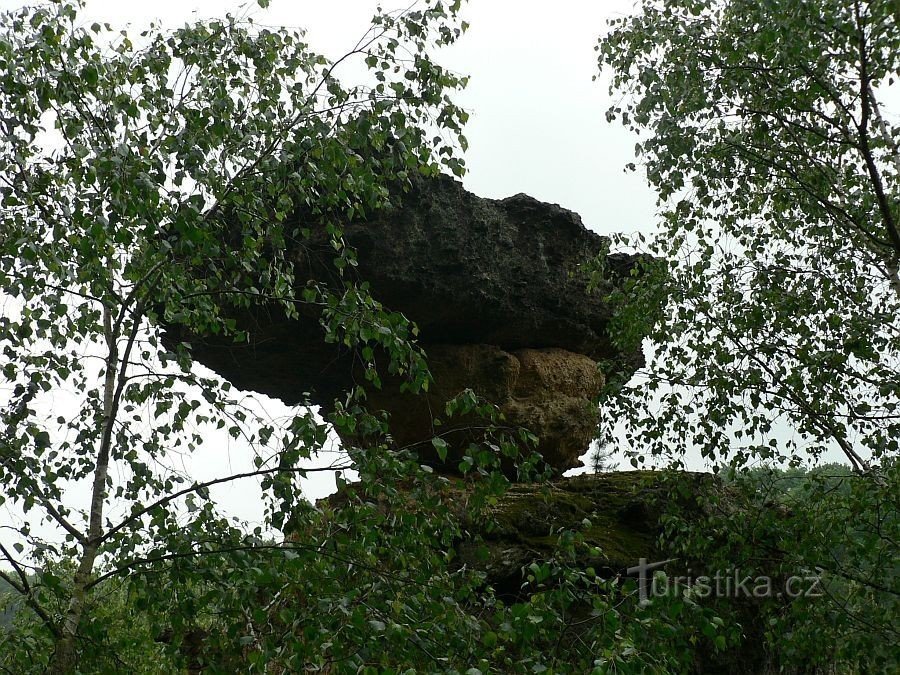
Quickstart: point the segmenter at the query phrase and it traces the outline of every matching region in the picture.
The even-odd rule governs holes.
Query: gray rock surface
[[[458,181],[445,177],[421,182],[402,198],[401,207],[381,212],[374,219],[347,226],[344,239],[359,252],[358,277],[371,282],[375,295],[388,307],[401,311],[418,323],[424,343],[491,344],[506,349],[555,347],[597,358],[617,356],[605,332],[611,314],[600,294],[586,294],[586,276],[578,267],[596,256],[608,241],[585,227],[577,213],[521,194],[501,200],[483,199],[465,190]],[[316,278],[323,278],[331,269],[331,248],[324,239],[318,243],[313,239],[299,257]],[[630,267],[628,256],[615,257],[621,271]]]

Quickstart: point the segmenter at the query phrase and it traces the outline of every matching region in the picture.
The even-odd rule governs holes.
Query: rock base
[[[598,408],[595,401],[603,386],[604,379],[595,362],[587,356],[555,348],[506,351],[496,346],[479,344],[475,345],[432,345],[427,348],[428,363],[434,378],[434,384],[426,394],[416,396],[402,392],[389,381],[382,389],[369,392],[367,402],[369,410],[389,412],[391,434],[396,447],[416,449],[422,462],[453,473],[471,443],[483,440],[486,421],[472,415],[447,419],[444,413],[447,402],[467,389],[499,407],[502,417],[497,426],[525,427],[540,439],[537,448],[547,464],[560,471],[576,467],[595,435],[598,419]],[[448,442],[448,454],[444,460],[439,457],[431,442],[436,435]]]

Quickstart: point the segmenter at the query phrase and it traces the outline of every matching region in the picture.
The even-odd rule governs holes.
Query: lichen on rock
[[[606,577],[621,574],[641,558],[651,558],[658,553],[660,502],[671,497],[662,480],[662,474],[651,471],[630,471],[576,476],[542,484],[513,485],[491,510],[491,528],[480,530],[481,540],[460,541],[457,548],[462,562],[484,570],[491,585],[502,592],[520,592],[524,571],[530,563],[550,558],[559,547],[559,533],[568,530],[583,532],[586,550],[595,549],[596,555],[579,561],[583,567],[591,566]],[[478,555],[478,548],[486,545],[488,556]]]

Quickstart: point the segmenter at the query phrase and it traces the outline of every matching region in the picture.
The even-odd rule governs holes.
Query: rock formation
[[[530,564],[550,558],[558,548],[558,537],[553,534],[563,529],[582,532],[588,545],[594,548],[597,555],[578,560],[582,568],[592,567],[605,577],[622,575],[642,557],[664,556],[666,552],[659,550],[660,512],[664,504],[679,504],[680,508],[697,509],[661,480],[661,475],[648,470],[582,475],[553,481],[549,486],[513,485],[492,509],[492,527],[489,532],[483,532],[480,544],[466,540],[457,544],[460,561],[486,572],[488,583],[501,594],[520,599],[528,596],[523,591],[524,573]],[[683,474],[680,478],[696,492],[705,492],[717,487],[707,474]],[[478,557],[477,545],[487,546],[490,555]],[[585,519],[591,526],[584,528]]]
[[[369,391],[368,402],[372,409],[389,411],[391,418],[391,434],[398,447],[416,447],[428,462],[434,460],[428,451],[431,437],[438,433],[449,444],[450,452],[444,464],[450,468],[458,464],[462,448],[482,438],[477,430],[485,422],[468,417],[446,421],[439,427],[432,426],[432,419],[444,409],[446,402],[468,388],[497,405],[504,418],[504,425],[527,428],[539,438],[537,451],[556,468],[562,470],[576,466],[595,434],[597,423],[597,407],[592,401],[598,396],[603,385],[603,377],[594,361],[588,356],[556,348],[504,350],[492,345],[443,345],[427,346],[428,363],[435,383],[426,394],[401,393],[394,382],[382,389]]]
[[[381,389],[368,387],[366,402],[371,410],[388,412],[394,445],[417,448],[421,460],[451,474],[468,442],[479,440],[482,421],[467,416],[433,425],[450,398],[469,388],[498,407],[507,425],[526,427],[539,438],[537,450],[558,471],[575,466],[593,438],[597,422],[597,398],[605,383],[596,361],[611,361],[627,376],[641,364],[641,354],[620,352],[606,334],[611,312],[602,292],[590,294],[582,267],[604,249],[605,239],[587,230],[576,213],[520,195],[501,200],[479,199],[449,177],[418,182],[390,208],[367,220],[345,224],[344,240],[358,252],[358,279],[369,282],[373,296],[391,310],[400,311],[416,323],[435,384],[417,397],[400,389],[402,380],[383,373]],[[668,505],[681,510],[680,516],[710,522],[708,502],[729,513],[732,508],[720,481],[709,475],[685,474],[673,481],[667,474],[639,471],[570,477],[539,483],[513,485],[477,518],[467,518],[467,504],[479,482],[438,475],[439,509],[460,509],[464,535],[452,542],[452,564],[482,572],[485,586],[506,602],[525,602],[559,580],[532,583],[527,577],[531,564],[541,564],[560,553],[560,531],[577,532],[586,546],[579,546],[574,568],[594,570],[600,578],[622,581],[641,558],[669,559],[669,570],[678,573],[705,562],[686,558],[685,550],[666,550],[665,523],[672,523]],[[352,351],[324,341],[318,310],[304,309],[299,319],[289,319],[276,308],[264,307],[233,316],[250,337],[247,344],[234,344],[217,337],[190,335],[175,326],[167,326],[167,339],[191,342],[195,359],[215,370],[239,387],[269,394],[291,404],[309,401],[329,409],[335,398],[359,381]],[[721,652],[701,643],[694,647],[696,672],[759,672],[764,656],[762,632],[749,628],[744,649]],[[292,251],[299,293],[309,279],[341,286],[333,265],[334,251],[327,237],[309,223],[312,234]],[[559,640],[580,640],[579,629],[596,620],[588,597],[572,606],[579,619],[562,631]],[[351,485],[318,503],[317,511],[326,521],[356,497]],[[609,256],[607,290],[614,288],[637,263],[632,256]],[[749,601],[741,610],[747,627],[759,624],[759,607]],[[437,433],[449,444],[446,459],[439,458],[430,441]],[[203,633],[194,642],[213,652],[222,641]],[[186,643],[182,648],[191,659],[199,653]],[[301,540],[308,532],[289,532],[288,539]],[[378,507],[366,494],[361,503]],[[306,217],[299,213],[293,216],[302,225]],[[273,612],[276,623],[285,614]],[[717,543],[728,543],[720,532]]]
[[[564,650],[570,644],[577,652],[592,644],[607,615],[646,624],[648,615],[641,615],[638,589],[648,581],[633,570],[641,561],[664,561],[653,565],[674,577],[694,577],[699,570],[713,574],[705,554],[729,546],[734,529],[720,527],[729,519],[751,523],[761,518],[758,509],[712,474],[632,471],[582,475],[543,482],[513,485],[483,510],[470,510],[475,481],[443,477],[428,488],[440,497],[435,508],[448,509],[461,521],[463,535],[449,544],[452,554],[446,556],[452,571],[472,570],[483,576],[481,589],[502,602],[462,604],[489,624],[497,625],[504,605],[527,603],[564,583],[564,569],[581,570],[611,583],[575,594],[566,610],[570,622],[543,626]],[[691,673],[745,675],[780,672],[807,672],[772,668],[765,635],[771,610],[764,599],[749,597],[721,598],[698,595],[692,602],[738,623],[742,641],[725,649],[714,645],[715,634],[698,631],[677,648],[689,650],[692,661]],[[287,536],[287,548],[313,541],[342,520],[343,510],[358,507],[396,516],[399,505],[376,489],[374,496],[364,488],[358,494],[352,484],[317,503],[318,520]],[[260,584],[257,603],[268,610],[257,634],[275,630],[278,635],[298,635],[294,604],[310,605],[302,585],[278,581]],[[205,672],[205,664],[223,664],[222,648],[235,638],[204,626],[190,627],[178,640],[179,650],[196,673]],[[708,541],[695,553],[676,545],[666,531],[673,521],[700,521],[710,527]],[[777,535],[753,525],[755,544],[768,553],[761,561],[764,570],[777,569]],[[341,588],[356,589],[358,565],[338,566]],[[290,655],[276,652],[269,664],[271,672],[295,672],[281,667],[280,659]],[[564,543],[564,533],[577,533],[584,544],[570,550]],[[533,565],[546,566],[549,575],[537,581],[532,575]],[[596,600],[615,601],[614,610],[597,612]],[[173,631],[163,631],[157,640],[173,643]],[[672,620],[692,624],[690,612],[680,619],[678,611]],[[546,564],[563,555],[568,567]],[[395,571],[386,560],[385,572]],[[239,662],[230,667],[236,671],[243,665]],[[421,514],[413,500],[408,505]],[[537,608],[548,601],[542,597]]]
[[[436,383],[427,396],[417,398],[400,392],[399,383],[386,378],[382,390],[369,390],[368,407],[390,413],[392,437],[399,447],[418,446],[423,461],[441,465],[429,442],[435,431],[431,423],[447,400],[467,387],[499,406],[508,424],[527,427],[540,438],[539,450],[549,464],[561,471],[576,465],[594,434],[597,418],[595,401],[604,383],[595,363],[599,358],[616,362],[623,371],[632,372],[640,362],[640,353],[623,354],[613,346],[606,331],[611,312],[601,292],[587,293],[587,277],[581,266],[596,257],[607,241],[585,228],[577,213],[521,195],[501,200],[482,199],[464,190],[460,182],[446,177],[417,181],[411,190],[398,196],[398,205],[364,221],[347,223],[343,239],[358,252],[357,277],[370,283],[373,296],[390,310],[399,311],[415,322]],[[291,321],[277,310],[260,310],[238,316],[240,327],[249,332],[249,344],[236,345],[170,331],[178,339],[192,341],[195,359],[217,371],[237,386],[275,396],[290,404],[301,402],[307,392],[312,402],[327,407],[354,383],[353,355],[343,346],[325,343],[316,313]],[[337,284],[331,244],[321,228],[310,227],[313,234],[292,252],[299,287],[309,279]],[[633,267],[636,260],[628,256],[609,256],[610,287]],[[456,466],[461,445],[472,438],[458,425],[452,429],[449,468]],[[298,212],[293,218],[304,226],[308,217]]]

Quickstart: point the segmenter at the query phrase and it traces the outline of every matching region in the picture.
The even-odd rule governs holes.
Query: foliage
[[[102,637],[89,633],[103,651],[82,650],[84,672],[105,672],[113,655],[135,672],[151,672],[154,667],[220,672],[322,669],[328,672],[473,672],[622,672],[691,672],[699,651],[714,653],[724,624],[705,603],[673,596],[646,606],[639,604],[634,580],[607,578],[582,562],[603,554],[588,544],[587,532],[597,524],[584,523],[585,531],[560,531],[548,559],[535,559],[524,572],[520,586],[499,594],[491,588],[480,568],[460,564],[451,540],[488,526],[487,512],[479,508],[464,515],[458,491],[471,489],[439,477],[421,478],[412,484],[382,490],[375,481],[352,484],[321,508],[297,517],[304,527],[278,546],[269,541],[216,555],[172,557],[166,563],[143,567],[127,577],[127,602],[94,603],[86,613],[88,627],[106,626]],[[40,673],[48,653],[49,637],[35,628],[33,614],[22,615],[32,628],[12,635],[28,638],[2,657],[21,673],[28,662]],[[497,501],[493,490],[467,492],[486,506]],[[144,652],[123,650],[127,637],[144,640]],[[238,549],[246,540],[218,540],[220,552],[230,543]],[[393,473],[381,455],[378,475]],[[136,620],[133,631],[118,630]],[[470,519],[480,514],[480,525]],[[44,639],[33,645],[34,635]]]
[[[881,103],[890,98],[900,66],[900,28],[887,0],[841,2],[829,0],[646,0],[634,16],[615,19],[598,46],[602,66],[612,68],[617,102],[606,115],[640,134],[636,150],[642,167],[660,199],[662,230],[656,237],[621,241],[668,261],[668,269],[647,276],[648,284],[664,289],[670,301],[651,333],[651,359],[642,385],[627,388],[610,403],[610,418],[626,421],[629,443],[643,455],[678,456],[692,446],[711,459],[802,459],[836,449],[858,470],[897,454],[900,344],[898,265],[900,261],[900,131]],[[625,301],[619,323],[626,327],[646,316],[639,294],[637,303]]]
[[[357,389],[338,402],[325,423],[303,406],[277,425],[226,383],[193,370],[189,350],[160,334],[160,324],[241,342],[234,315],[258,307],[308,321],[310,307],[321,317],[322,338],[358,350],[372,385],[379,385],[376,357],[414,390],[427,386],[430,378],[411,323],[371,297],[365,284],[342,275],[356,260],[342,240],[340,223],[380,208],[417,173],[462,172],[463,113],[449,96],[466,82],[432,61],[431,49],[454,41],[465,25],[456,20],[457,5],[433,1],[401,13],[379,13],[355,50],[331,63],[308,49],[301,33],[257,27],[229,16],[168,32],[153,26],[137,37],[101,24],[82,26],[79,3],[58,2],[0,14],[0,289],[8,300],[0,326],[3,377],[12,392],[1,415],[0,501],[24,510],[25,522],[3,530],[1,579],[16,592],[13,624],[1,634],[0,665],[14,672],[166,672],[203,667],[208,672],[319,670],[329,672],[585,672],[685,670],[699,627],[637,606],[633,586],[620,589],[574,562],[585,545],[578,532],[559,531],[559,554],[529,568],[522,597],[502,599],[486,584],[484,574],[456,560],[453,543],[491,522],[486,510],[506,488],[499,460],[529,447],[531,436],[497,430],[463,459],[470,490],[462,508],[443,493],[448,482],[386,444],[386,422],[363,412]],[[178,468],[180,458],[227,434],[255,452],[255,470],[201,482]],[[340,287],[295,278],[286,249],[302,245],[315,221],[330,234]],[[258,479],[267,508],[265,525],[254,528],[223,518],[212,488],[237,480]],[[351,466],[360,477],[327,507],[315,508],[302,498],[298,477]],[[366,441],[347,447],[348,463],[324,468],[312,464],[332,429]],[[369,69],[369,82],[349,87],[336,78],[340,66],[356,57]],[[448,406],[448,414],[496,413],[468,392]],[[52,404],[65,391],[68,404]]]
[[[91,655],[79,664],[79,672],[92,673],[132,672],[135,664],[140,664],[141,672],[151,675],[161,675],[176,671],[176,663],[167,657],[161,645],[154,640],[148,616],[136,608],[129,595],[127,580],[119,579],[104,586],[101,592],[92,594],[86,606],[79,637],[84,646],[82,652]],[[0,668],[5,672],[45,672],[54,649],[53,636],[41,624],[38,616],[23,606],[18,593],[11,589],[9,599],[13,601],[10,625],[0,629]],[[65,611],[65,607],[59,604],[63,596],[52,592],[41,583],[40,572],[28,577],[31,587],[36,589],[43,605],[61,613]],[[71,579],[75,570],[56,568],[53,572],[55,577]]]
[[[59,1],[0,15],[0,289],[8,299],[0,325],[1,371],[12,393],[3,412],[0,460],[1,501],[21,508],[28,516],[14,537],[4,534],[2,575],[42,622],[45,640],[56,646],[51,670],[69,672],[79,655],[98,654],[88,639],[91,598],[130,570],[178,557],[208,554],[249,536],[218,515],[209,487],[238,478],[262,479],[271,527],[285,527],[301,497],[296,480],[308,470],[301,465],[324,444],[328,428],[303,408],[282,427],[246,406],[226,383],[194,373],[185,347],[161,347],[158,322],[177,322],[195,331],[242,338],[226,310],[266,303],[279,305],[291,317],[302,304],[324,307],[323,339],[382,346],[394,371],[409,374],[412,386],[421,386],[429,377],[406,320],[375,303],[364,286],[348,282],[340,294],[310,283],[299,299],[283,252],[287,242],[304,238],[303,224],[288,222],[287,215],[301,205],[316,214],[332,235],[337,272],[353,262],[353,254],[342,245],[339,220],[379,208],[388,198],[387,185],[407,182],[413,172],[462,171],[462,162],[453,155],[466,116],[449,98],[465,82],[433,62],[430,49],[453,42],[462,30],[455,17],[458,6],[431,1],[415,11],[377,14],[371,28],[351,52],[332,63],[310,51],[300,32],[259,28],[230,16],[167,32],[153,25],[138,37],[102,24],[82,25],[79,4]],[[256,452],[256,471],[200,484],[178,469],[178,455],[193,453],[216,428],[242,440]],[[344,86],[337,77],[338,68],[353,57],[362,61],[372,76],[368,85]],[[36,521],[54,527],[60,536],[47,541],[31,532]],[[86,504],[76,505],[65,494],[79,484],[90,493]],[[51,396],[70,391],[73,405],[53,406]],[[29,565],[42,567],[36,581],[26,573]]]
[[[634,15],[615,19],[597,46],[601,68],[611,68],[615,102],[606,115],[638,134],[637,161],[659,196],[661,231],[653,237],[620,237],[616,243],[654,256],[613,300],[618,303],[617,341],[632,345],[643,337],[636,324],[649,328],[648,365],[637,380],[611,393],[605,405],[610,442],[619,434],[635,466],[651,458],[683,466],[686,454],[695,450],[734,479],[730,489],[740,507],[714,493],[701,497],[709,516],[703,520],[673,516],[666,529],[674,551],[710,570],[738,568],[751,575],[820,575],[824,596],[760,601],[767,654],[761,668],[888,673],[896,669],[897,609],[898,441],[900,437],[900,131],[890,106],[900,69],[900,12],[887,0],[643,0]],[[826,456],[841,452],[851,467],[826,466],[806,474],[798,467]],[[735,606],[719,606],[720,616],[749,628]],[[749,470],[761,462],[794,468]],[[648,316],[647,307],[663,307],[661,314]]]
[[[741,616],[742,602],[734,601],[730,606],[716,605],[718,615],[742,623],[746,642],[763,646],[759,652],[748,655],[767,671],[810,672],[893,672],[898,664],[895,646],[900,615],[900,581],[896,564],[896,543],[900,525],[897,497],[900,480],[895,463],[879,474],[883,481],[873,481],[840,464],[825,464],[810,470],[766,467],[723,472],[727,490],[717,498],[704,499],[706,516],[698,521],[695,516],[671,511],[666,518],[665,534],[670,550],[696,561],[692,576],[720,574],[734,579],[768,577],[779,594],[757,599],[757,613],[752,622]],[[746,640],[756,630],[757,638]]]

